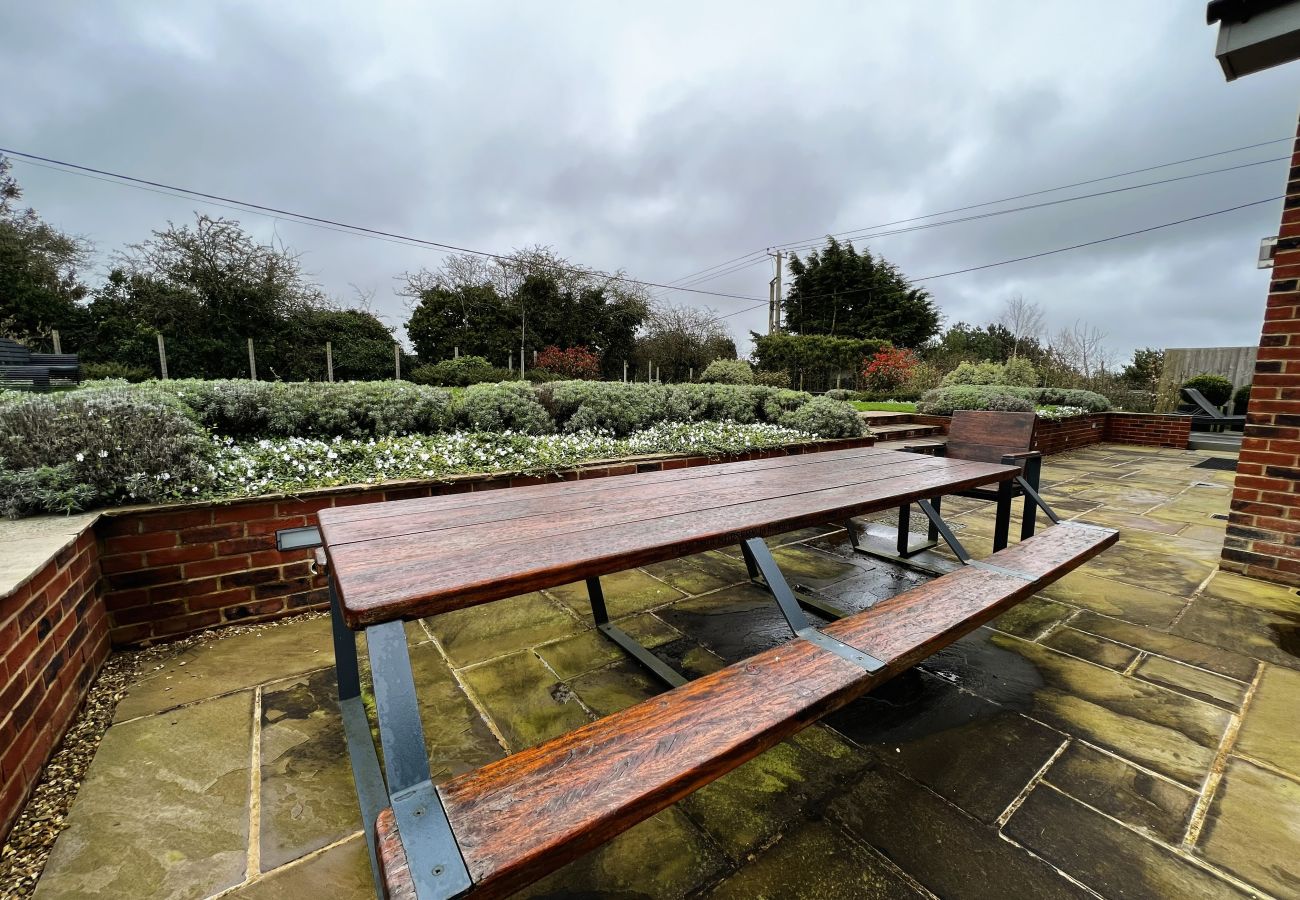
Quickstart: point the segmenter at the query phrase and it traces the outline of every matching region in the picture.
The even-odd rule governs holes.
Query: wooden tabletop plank
[[[731,463],[722,463],[637,474],[629,485],[629,476],[597,478],[578,481],[525,486],[490,492],[474,493],[467,492],[396,501],[353,505],[328,510],[327,520],[335,530],[335,544],[355,539],[351,530],[341,529],[343,525],[397,518],[416,523],[458,510],[504,505],[521,507],[530,503],[555,503],[557,498],[604,497],[613,498],[651,486],[713,482],[737,475],[752,476],[778,469],[803,472],[816,468],[841,467],[853,464],[868,466],[898,456],[897,451],[858,448],[846,451],[813,453]]]
[[[439,535],[440,552],[446,552],[462,541],[479,545],[489,536],[499,536],[501,522],[511,522],[511,534],[520,534],[518,526],[536,518],[538,527],[562,533],[568,520],[591,521],[593,516],[603,515],[610,521],[630,521],[643,518],[657,518],[671,511],[684,512],[764,498],[770,499],[830,487],[871,484],[944,466],[940,458],[911,454],[897,454],[867,466],[850,459],[823,466],[799,469],[796,477],[758,479],[752,473],[738,472],[713,478],[665,482],[645,482],[638,476],[620,476],[614,480],[629,481],[616,492],[551,491],[551,495],[501,502],[483,495],[482,502],[443,510],[421,510],[410,516],[401,515],[353,521],[341,526],[328,517],[321,527],[330,547],[369,541],[384,541],[385,553],[392,555],[411,545],[426,546],[431,532],[453,532]]]
[[[583,483],[560,483],[486,493],[373,504],[375,515],[356,517],[356,507],[320,511],[322,533],[347,623],[354,629],[396,618],[416,618],[726,545],[748,536],[767,535],[896,506],[902,502],[1004,480],[1019,472],[1013,467],[886,451],[865,454],[858,450],[806,455],[807,464],[768,459],[726,465],[726,471],[699,478],[678,478],[675,471],[604,479],[618,484],[602,490],[577,490]],[[459,505],[441,509],[428,500],[453,501]]]

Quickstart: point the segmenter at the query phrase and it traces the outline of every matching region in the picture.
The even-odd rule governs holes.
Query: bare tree
[[[1052,339],[1051,346],[1053,353],[1062,363],[1078,372],[1085,380],[1089,380],[1113,367],[1113,352],[1105,346],[1106,333],[1088,323],[1077,320],[1072,327],[1060,329]]]
[[[1028,300],[1021,294],[1017,293],[1007,298],[998,320],[1001,325],[1011,332],[1014,338],[1012,358],[1017,357],[1020,344],[1023,340],[1040,338],[1044,327],[1044,314],[1039,304]]]
[[[718,358],[732,359],[736,358],[736,347],[731,335],[713,310],[661,303],[653,306],[643,326],[643,331],[637,340],[636,358],[639,363],[653,361],[668,379],[674,381],[686,380],[692,369],[698,375],[711,362]]]

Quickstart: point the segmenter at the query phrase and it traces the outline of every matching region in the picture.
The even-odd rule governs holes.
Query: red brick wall
[[[1298,131],[1290,169],[1260,343],[1221,564],[1223,568],[1277,583],[1300,585],[1300,291],[1300,135]]]
[[[97,596],[98,569],[96,540],[86,531],[22,585],[0,600],[0,836],[6,834],[42,769],[80,707],[88,686],[109,652],[106,611]]]
[[[1191,420],[1185,416],[1144,413],[1108,412],[1091,414],[1062,420],[1039,420],[1036,431],[1035,448],[1046,456],[1102,442],[1109,442],[1185,449],[1189,440]],[[916,414],[910,417],[914,422],[937,425],[946,434],[950,418],[946,416],[929,416]]]
[[[1110,412],[1105,414],[1104,440],[1117,443],[1185,449],[1190,438],[1191,420],[1189,416],[1142,413]]]
[[[311,550],[281,553],[274,548],[276,530],[317,524],[315,513],[322,508],[449,493],[496,489],[551,481],[585,479],[710,464],[719,460],[701,456],[599,464],[542,477],[468,477],[444,484],[420,484],[323,492],[311,499],[239,502],[228,505],[107,513],[96,526],[113,645],[121,646],[177,637],[222,624],[264,621],[307,610],[328,608],[326,581],[310,573]],[[872,445],[873,438],[839,440],[748,454],[731,459],[744,459]]]
[[[1045,456],[1098,443],[1104,439],[1105,423],[1105,414],[1092,414],[1053,421],[1040,419],[1037,424],[1034,447]]]

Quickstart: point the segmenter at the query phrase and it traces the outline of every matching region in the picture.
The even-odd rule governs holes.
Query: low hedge
[[[1111,408],[1110,402],[1102,395],[1089,391],[1073,389],[1020,387],[1004,385],[951,385],[927,391],[918,403],[918,412],[933,415],[951,415],[954,410],[964,409],[971,410],[1032,411],[1038,406],[1072,407],[1087,412],[1104,412]]]
[[[352,477],[336,459],[343,443],[379,475],[396,471],[388,446],[403,446],[431,471],[440,465],[427,448],[495,440],[493,453],[517,438],[534,454],[546,447],[569,447],[568,440],[592,450],[602,442],[625,441],[628,452],[645,447],[702,451],[714,446],[762,446],[806,437],[841,438],[862,435],[862,421],[850,404],[797,391],[762,386],[633,384],[571,381],[534,385],[523,381],[471,385],[458,393],[401,382],[297,383],[180,380],[133,385],[120,380],[92,383],[79,390],[50,395],[0,391],[0,512],[13,516],[39,511],[68,511],[98,504],[139,502],[266,491],[291,475],[305,485]],[[310,460],[296,458],[293,448],[316,447]],[[474,456],[483,466],[504,465],[503,459]]]

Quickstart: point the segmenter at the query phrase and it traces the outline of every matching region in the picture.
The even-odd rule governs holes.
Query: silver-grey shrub
[[[455,421],[461,426],[471,431],[488,432],[514,431],[529,434],[546,434],[555,430],[551,417],[535,396],[532,386],[526,382],[477,383],[465,389],[455,408]]]
[[[17,401],[0,404],[0,468],[12,473],[55,468],[84,489],[78,505],[120,502],[150,502],[177,497],[179,483],[193,484],[206,478],[214,447],[205,432],[178,404],[140,396],[130,390],[117,388],[49,395],[28,395]],[[0,505],[13,509],[8,498],[0,498]]]
[[[861,436],[864,432],[864,422],[854,408],[847,403],[824,397],[815,397],[782,415],[778,424],[810,433],[822,438],[844,438]]]
[[[372,382],[258,382],[243,380],[178,380],[153,382],[134,388],[147,396],[179,400],[194,411],[200,421],[218,434],[236,437],[305,436],[363,438],[446,431],[454,426],[450,391],[398,381]]]
[[[1029,412],[1034,410],[1035,405],[1032,399],[1019,395],[1016,389],[1006,386],[962,384],[937,388],[926,392],[917,405],[918,412],[931,415],[950,415],[956,410],[987,410]]]

